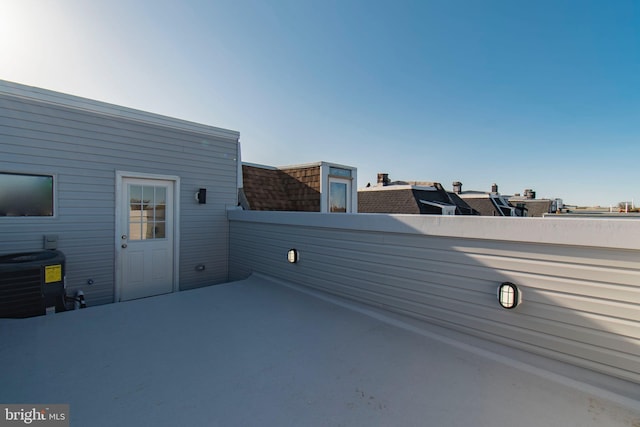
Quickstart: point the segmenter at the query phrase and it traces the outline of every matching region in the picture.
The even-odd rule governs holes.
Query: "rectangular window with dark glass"
[[[28,174],[8,173],[0,172],[0,217],[52,217],[54,214],[54,179],[52,175],[42,175]]]

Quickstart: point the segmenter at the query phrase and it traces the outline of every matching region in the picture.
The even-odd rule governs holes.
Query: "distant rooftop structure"
[[[527,210],[528,216],[533,217],[543,217],[545,214],[554,213],[562,208],[562,201],[559,199],[538,199],[518,196],[517,194],[508,198],[509,202],[515,205],[519,205],[524,206]]]
[[[387,213],[410,214],[457,215],[472,215],[477,214],[472,208],[455,194],[446,191],[440,183],[424,181],[391,181],[386,173],[379,173],[376,185],[363,188],[358,190],[358,211],[362,213]]]
[[[453,182],[454,193],[465,201],[471,207],[484,216],[528,216],[527,212],[525,207],[511,204],[506,196],[501,195],[498,190],[498,185],[493,183],[490,192],[478,191],[463,191],[461,181]]]
[[[323,161],[314,163],[277,167],[247,163],[242,163],[242,187],[239,191],[239,204],[246,210],[292,211],[323,212],[335,212],[352,213],[357,212],[357,168]]]

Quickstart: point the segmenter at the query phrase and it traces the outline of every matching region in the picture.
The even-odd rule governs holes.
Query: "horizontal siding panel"
[[[106,180],[102,183],[97,183],[94,178],[94,183],[82,183],[77,181],[77,175],[72,182],[66,182],[63,180],[58,180],[58,190],[64,193],[69,197],[74,196],[77,194],[81,194],[86,197],[86,195],[99,194],[99,197],[104,197],[103,194],[109,194],[113,200],[115,193],[115,188],[113,180]],[[64,178],[69,179],[66,175]]]
[[[610,267],[615,269],[622,268],[637,268],[637,251],[619,249],[599,248],[595,247],[591,248],[556,245],[540,245],[531,243],[515,244],[500,242],[508,249],[503,251],[490,249],[481,250],[473,246],[462,246],[455,248],[469,254],[475,254],[482,256],[504,257],[534,262],[540,261],[545,262],[551,261],[559,265],[574,266],[597,266]],[[546,254],[545,247],[549,250]],[[487,245],[491,243],[487,241]]]
[[[117,150],[99,149],[93,146],[68,144],[63,150],[60,143],[51,143],[33,147],[26,146],[24,139],[20,145],[4,144],[7,159],[12,155],[17,162],[23,162],[25,158],[32,157],[35,150],[48,159],[51,164],[59,164],[64,163],[72,166],[82,167],[89,163],[97,167],[112,168],[117,165],[118,169],[131,169],[136,170],[141,166],[147,166],[151,165],[155,168],[161,168],[168,170],[202,167],[207,164],[203,162],[202,157],[184,158],[186,157],[154,149],[147,148],[144,153],[136,153],[132,150]],[[215,170],[220,170],[221,174],[228,176],[230,171],[234,171],[236,167],[236,161],[232,158],[220,159],[217,166],[210,165]],[[102,144],[109,144],[105,140]],[[221,168],[226,165],[226,169]]]
[[[179,129],[122,118],[117,118],[80,110],[37,103],[14,99],[12,103],[4,103],[0,116],[0,122],[6,127],[17,126],[32,127],[47,123],[54,129],[59,129],[63,132],[68,130],[89,132],[98,129],[112,137],[131,135],[135,137],[140,136],[145,140],[165,140],[177,143],[186,140],[194,140],[202,143],[203,148],[215,149],[218,145],[224,147],[223,143],[230,144],[224,148],[231,149],[235,146],[235,134],[232,140],[228,138],[184,129]]]
[[[79,222],[77,223],[61,223],[40,227],[31,227],[27,225],[27,228],[22,228],[19,224],[11,223],[11,231],[3,232],[2,241],[5,242],[18,241],[22,238],[37,238],[41,245],[43,241],[44,234],[54,234],[64,232],[65,236],[59,236],[59,243],[72,236],[74,240],[80,241],[87,238],[89,242],[95,237],[102,237],[109,236],[113,239],[115,227],[109,224],[85,223]],[[97,231],[95,225],[100,225],[101,229]]]
[[[552,291],[557,294],[568,294],[579,295],[601,299],[604,298],[623,301],[636,301],[640,300],[640,291],[637,287],[625,284],[596,282],[585,280],[575,280],[570,275],[569,269],[567,277],[557,276],[553,277],[543,276],[535,273],[511,272],[507,272],[514,283],[526,285],[528,289],[538,289]]]
[[[33,138],[29,138],[23,130],[23,135],[10,139],[3,137],[3,151],[7,156],[13,156],[12,160],[17,162],[21,159],[28,160],[34,158],[34,150],[46,157],[49,162],[66,159],[71,160],[84,161],[85,166],[89,163],[103,164],[115,161],[127,164],[127,161],[168,163],[176,166],[176,162],[179,161],[179,166],[198,166],[207,165],[212,169],[201,171],[210,174],[217,171],[224,177],[235,179],[235,175],[228,176],[228,172],[236,168],[236,160],[231,153],[220,153],[214,164],[211,157],[205,157],[203,153],[186,155],[183,150],[176,152],[169,150],[163,150],[156,144],[151,147],[141,147],[136,150],[134,146],[126,145],[132,141],[125,141],[119,146],[111,141],[89,140],[82,139],[75,143],[71,143],[68,139],[63,141],[42,140],[38,143]]]
[[[595,248],[579,248],[568,245],[564,246],[544,245],[525,243],[500,242],[505,250],[499,251],[489,249],[485,250],[478,246],[495,246],[496,242],[483,240],[479,241],[468,239],[468,243],[462,244],[461,239],[448,239],[444,238],[440,247],[444,244],[451,250],[462,253],[470,260],[476,260],[493,268],[513,270],[518,270],[517,265],[523,265],[522,271],[539,271],[548,274],[559,273],[562,277],[566,276],[566,269],[590,268],[599,266],[606,270],[614,265],[616,270],[607,270],[618,272],[620,268],[632,268],[638,273],[637,258],[622,256],[632,251],[619,251],[613,252],[607,249]],[[431,248],[434,252],[430,254],[430,258],[437,259],[438,246],[438,238],[424,238],[421,245],[416,244],[417,236],[412,236],[407,238],[410,242],[410,247],[418,247]],[[398,239],[398,235],[387,238],[386,244],[391,247]],[[553,250],[545,254],[545,247]],[[504,263],[508,263],[508,267],[504,268]],[[563,253],[562,257],[558,252]]]
[[[562,277],[568,275],[573,278],[604,283],[608,283],[612,275],[616,275],[616,282],[620,284],[629,285],[634,285],[640,281],[640,270],[626,270],[618,268],[616,269],[606,266],[563,264],[553,260],[544,261],[538,260],[535,261],[506,257],[499,258],[494,256],[491,257],[485,256],[470,255],[466,254],[470,260],[476,260],[481,264],[489,268],[502,271],[521,272],[540,272],[539,275],[550,276],[558,276]]]
[[[638,305],[636,301],[612,301],[603,299],[587,298],[573,295],[569,296],[556,294],[551,292],[546,292],[537,291],[538,298],[544,298],[547,303],[552,303],[556,305],[564,307],[575,312],[598,313],[611,318],[624,319],[638,319]]]
[[[21,138],[26,138],[34,143],[38,141],[55,142],[62,144],[74,144],[80,147],[91,146],[107,150],[113,148],[145,154],[143,148],[152,142],[154,147],[160,150],[170,152],[177,156],[197,157],[197,153],[205,153],[210,157],[223,156],[234,149],[234,143],[223,140],[211,140],[203,141],[202,137],[184,137],[172,138],[165,135],[156,135],[150,136],[137,130],[105,127],[104,124],[81,128],[71,128],[63,127],[61,123],[45,123],[16,120],[7,121],[0,118],[1,134],[9,141],[12,137]],[[99,146],[105,143],[109,146]]]
[[[218,133],[222,129],[199,125],[197,130],[187,129],[183,126],[176,128],[174,123],[168,126],[163,124],[146,122],[120,116],[116,117],[98,112],[57,105],[35,101],[30,101],[23,99],[14,98],[10,100],[0,100],[2,107],[0,118],[6,118],[10,121],[21,120],[30,121],[35,123],[50,122],[61,124],[69,128],[104,127],[111,128],[115,132],[121,131],[134,132],[145,135],[145,139],[162,138],[172,138],[179,140],[186,138],[197,139],[205,143],[209,143],[213,140],[218,141],[226,141],[232,144],[238,135],[234,132],[223,136]],[[191,122],[182,122],[192,127]],[[215,137],[210,131],[216,132]]]
[[[79,180],[87,180],[87,178],[99,180],[106,179],[110,179],[115,188],[114,169],[97,169],[88,167],[86,163],[72,169],[59,165],[53,165],[48,159],[32,156],[27,156],[23,157],[18,160],[10,155],[3,154],[3,171],[28,173],[51,174],[57,174],[58,184],[65,182],[73,182]]]
[[[470,257],[463,252],[452,251],[447,247],[423,251],[413,248],[408,249],[386,244],[378,252],[383,256],[371,269],[388,268],[389,264],[402,268],[396,273],[399,277],[419,271],[423,274],[442,274],[446,277],[457,276],[472,278],[481,277],[485,279],[498,282],[510,279],[523,286],[549,289],[559,292],[602,298],[605,291],[608,298],[626,301],[640,301],[640,286],[631,286],[640,282],[640,271],[630,269],[626,270],[601,267],[568,266],[562,270],[553,262],[556,277],[551,276],[542,264],[530,263],[520,264],[520,260],[512,261],[508,256],[499,261],[499,266],[476,261],[476,257]],[[290,238],[301,248],[310,247],[309,251],[329,251],[337,258],[344,258],[348,256],[350,260],[360,260],[366,262],[375,254],[376,245],[348,240],[341,241],[336,249],[336,239],[317,238],[314,234],[303,231]],[[259,231],[254,228],[247,232],[256,237],[267,239],[276,239],[284,233],[280,228],[269,231]],[[616,284],[612,285],[608,281],[612,274],[616,275]],[[589,268],[593,273],[589,276],[584,274],[584,268]],[[607,282],[599,282],[594,279],[607,277]]]
[[[543,245],[503,242],[499,242],[503,247],[509,249],[500,251],[490,250],[483,251],[481,245],[496,246],[495,242],[480,240],[447,238],[430,236],[400,235],[384,235],[376,236],[375,232],[368,235],[357,231],[350,231],[349,236],[355,236],[344,243],[347,244],[372,243],[377,244],[383,242],[385,247],[372,246],[375,253],[380,254],[411,256],[411,253],[423,253],[419,250],[432,250],[428,255],[430,259],[437,260],[440,252],[444,248],[459,253],[464,253],[466,258],[474,260],[474,255],[497,255],[489,259],[513,258],[525,260],[540,259],[548,263],[557,260],[557,264],[570,268],[574,264],[587,266],[600,265],[606,267],[614,266],[624,268],[631,268],[637,271],[637,253],[633,257],[634,251],[616,251],[613,257],[607,255],[612,251],[599,248],[578,248],[569,246],[560,249],[565,252],[562,258],[556,252],[546,255],[536,252],[545,250]],[[305,230],[305,234],[325,241],[330,245],[335,240],[344,241],[343,230],[338,230],[300,227],[299,230]],[[620,261],[625,254],[629,254],[628,261]],[[367,248],[363,246],[356,249],[367,253]],[[567,256],[567,252],[577,254],[574,256]],[[260,231],[261,226],[251,228]],[[555,246],[548,245],[552,249],[559,249]],[[407,242],[402,243],[403,239]]]

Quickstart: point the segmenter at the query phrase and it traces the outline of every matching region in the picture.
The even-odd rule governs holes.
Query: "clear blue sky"
[[[497,182],[502,193],[513,194],[532,187],[539,197],[562,197],[569,204],[609,206],[628,199],[640,204],[640,0],[517,1],[471,0],[372,1],[116,0],[0,0],[0,78],[240,131],[244,161],[274,165],[298,164],[323,160],[358,167],[359,187],[375,181],[377,172],[388,172],[391,179],[437,181],[450,190],[452,181],[461,180],[465,190],[488,190]]]

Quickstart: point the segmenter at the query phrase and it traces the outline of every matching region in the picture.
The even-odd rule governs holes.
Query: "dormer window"
[[[427,205],[435,207],[441,209],[441,214],[444,215],[455,215],[456,209],[456,205],[453,205],[441,202],[435,201],[428,201],[420,199],[419,202],[425,205]]]
[[[491,195],[490,198],[493,203],[502,216],[517,216],[514,207],[509,205],[508,201],[507,201],[500,196],[496,195]]]

